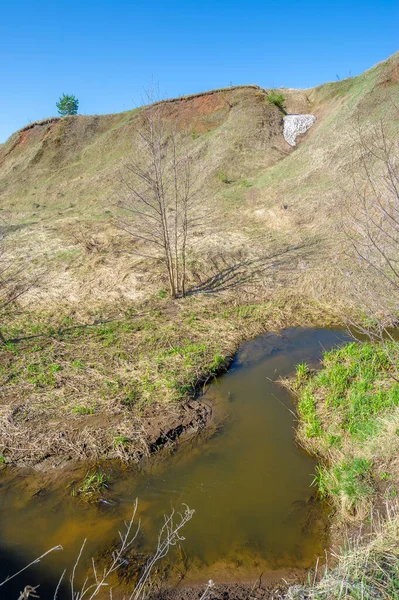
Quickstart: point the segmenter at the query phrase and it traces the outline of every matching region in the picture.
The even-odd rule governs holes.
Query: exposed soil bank
[[[123,447],[116,448],[103,457],[100,454],[99,459],[118,460],[137,463],[149,460],[163,448],[169,446],[178,441],[199,434],[208,424],[212,416],[212,409],[210,405],[199,399],[172,406],[155,404],[145,408],[137,425],[139,429],[139,438],[133,453],[129,454]],[[37,469],[45,472],[51,469],[68,467],[70,462],[76,463],[76,457],[72,454],[62,454],[46,458],[36,465]],[[113,419],[106,416],[100,417],[90,424],[94,429],[94,435],[113,426]],[[16,465],[24,466],[23,458]],[[77,436],[82,433],[76,428],[75,432]],[[94,461],[86,460],[86,464],[89,465]],[[114,426],[117,427],[118,421],[116,417]]]
[[[226,584],[216,583],[210,590],[206,600],[284,600],[289,584],[293,584],[301,579],[292,572],[285,571],[278,574],[272,581],[268,581],[263,578],[251,584],[243,583]],[[151,600],[198,600],[204,592],[205,586],[180,586],[176,588],[166,590],[157,595],[152,597]]]

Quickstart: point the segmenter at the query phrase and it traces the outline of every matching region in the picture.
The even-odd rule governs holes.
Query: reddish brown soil
[[[182,130],[190,129],[194,134],[199,135],[214,129],[222,123],[230,107],[228,100],[229,92],[224,93],[218,93],[203,95],[197,97],[184,99],[169,103],[165,103],[164,107],[169,116],[174,117]]]

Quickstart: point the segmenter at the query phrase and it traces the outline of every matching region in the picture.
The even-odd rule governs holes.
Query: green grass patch
[[[222,170],[223,171],[219,171],[216,175],[217,179],[221,181],[221,182],[225,184],[229,184],[233,183],[233,181],[226,173],[226,171]]]
[[[367,502],[371,497],[374,490],[371,481],[371,470],[372,464],[370,460],[361,457],[346,459],[328,468],[318,467],[314,481],[317,486],[320,493],[323,498],[333,497],[350,513],[355,512],[363,502]]]
[[[323,370],[307,380],[306,365],[298,365],[296,385],[301,388],[299,400],[299,411],[308,424],[313,419],[323,420],[322,434],[347,433],[351,436],[356,436],[363,439],[376,433],[378,427],[375,417],[394,407],[399,405],[399,384],[393,377],[393,367],[386,348],[379,345],[352,343],[337,350],[324,353]],[[391,344],[388,351],[395,356],[399,356],[399,350],[396,344]],[[333,419],[328,418],[331,412]]]
[[[89,415],[94,414],[94,409],[90,407],[79,405],[81,406],[74,406],[72,411],[79,415]]]
[[[298,408],[300,416],[305,427],[305,434],[307,438],[320,437],[323,432],[321,420],[317,413],[317,402],[312,393],[308,390],[304,390],[302,393]]]
[[[120,446],[125,447],[129,444],[130,440],[128,437],[120,435],[116,435],[114,438],[114,447]]]
[[[88,496],[92,496],[97,494],[106,489],[108,489],[109,485],[110,477],[101,469],[99,468],[93,471],[88,471],[78,491],[78,495]]]
[[[285,105],[286,99],[284,95],[276,90],[271,90],[267,95],[267,99],[268,103],[277,106],[280,110],[285,111]]]
[[[323,466],[319,467],[314,481],[323,497],[329,497],[347,513],[354,514],[371,501],[375,492],[374,482],[387,483],[395,479],[390,471],[377,467],[384,457],[378,442],[389,419],[399,407],[399,384],[396,379],[399,362],[399,344],[392,342],[381,345],[354,342],[324,353],[322,370],[313,374],[305,363],[298,365],[292,387],[298,394],[298,412],[300,421],[298,435],[303,445],[322,458]],[[391,495],[397,491],[390,488],[387,493]]]

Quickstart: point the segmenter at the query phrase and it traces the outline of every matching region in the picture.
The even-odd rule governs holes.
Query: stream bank
[[[151,552],[165,513],[186,503],[197,512],[185,529],[184,552],[170,557],[170,581],[183,579],[185,585],[197,585],[210,579],[225,583],[254,582],[261,574],[298,578],[298,573],[312,566],[328,544],[328,514],[325,507],[319,503],[311,486],[316,467],[316,461],[295,443],[295,409],[290,393],[278,383],[278,378],[293,374],[296,364],[303,361],[316,365],[323,351],[343,342],[346,336],[339,330],[317,329],[289,329],[278,335],[266,334],[242,345],[229,370],[211,384],[204,397],[204,405],[211,405],[217,426],[209,436],[206,432],[200,442],[187,439],[177,445],[178,452],[168,447],[159,453],[159,461],[150,461],[142,471],[107,462],[103,467],[109,477],[109,483],[95,502],[85,502],[80,492],[85,470],[77,466],[62,480],[55,475],[58,485],[40,485],[40,479],[51,477],[45,474],[31,475],[13,472],[13,477],[2,475],[0,479],[0,526],[3,534],[1,551],[6,558],[1,565],[0,581],[14,566],[25,564],[53,545],[62,544],[64,552],[55,554],[45,565],[30,570],[29,581],[38,580],[50,589],[61,569],[73,564],[84,536],[88,539],[85,556],[86,566],[91,555],[103,556],[112,545],[120,522],[129,517],[135,497],[140,497],[139,512],[142,527],[136,550],[142,557]],[[15,586],[21,588],[23,582],[16,581]]]

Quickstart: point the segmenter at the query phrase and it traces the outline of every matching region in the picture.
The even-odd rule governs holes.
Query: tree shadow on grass
[[[244,284],[254,283],[262,277],[285,273],[288,274],[298,271],[298,261],[304,261],[311,256],[313,244],[308,243],[299,244],[265,255],[259,258],[244,260],[231,265],[228,265],[226,260],[222,256],[222,261],[227,265],[206,279],[190,287],[187,292],[187,295],[194,295],[199,293],[214,294],[234,289]]]

